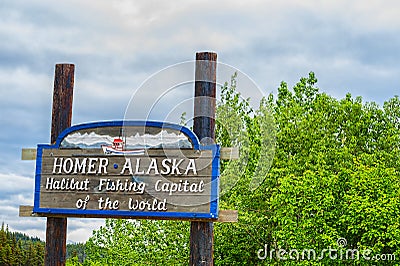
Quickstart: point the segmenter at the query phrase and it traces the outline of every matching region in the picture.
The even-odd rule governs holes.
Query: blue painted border
[[[164,218],[177,219],[218,219],[219,184],[220,164],[220,149],[219,145],[212,145],[204,146],[200,145],[198,138],[189,128],[175,124],[156,121],[129,121],[119,120],[117,121],[107,121],[86,123],[73,126],[63,131],[58,137],[54,145],[39,144],[37,150],[35,181],[34,206],[33,211],[35,213],[47,214],[70,215],[92,215],[98,217],[114,217],[147,218],[147,217],[160,219]],[[101,210],[90,210],[51,208],[40,208],[40,186],[43,149],[50,149],[59,148],[63,139],[68,135],[78,130],[102,127],[109,127],[112,126],[119,127],[128,126],[138,126],[164,128],[177,130],[188,136],[192,143],[194,150],[212,150],[213,157],[212,164],[210,207],[209,213],[195,212],[140,212],[124,210],[125,211]]]

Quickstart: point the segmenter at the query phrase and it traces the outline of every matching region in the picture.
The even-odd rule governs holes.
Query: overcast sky
[[[136,111],[135,118],[145,119],[143,110],[148,110],[153,105],[151,119],[164,119],[174,106],[176,99],[174,94],[167,95],[155,104],[154,100],[160,96],[160,91],[145,83],[146,79],[163,69],[172,65],[193,60],[197,51],[214,51],[218,53],[218,61],[225,64],[225,70],[236,69],[250,77],[263,94],[275,93],[281,81],[286,81],[291,88],[301,76],[306,76],[311,70],[315,72],[320,90],[341,99],[349,92],[354,96],[362,96],[365,101],[374,101],[382,105],[384,101],[400,93],[400,1],[388,0],[284,1],[130,1],[126,0],[90,1],[27,1],[1,0],[0,5],[0,121],[1,125],[0,142],[0,222],[4,221],[12,229],[45,238],[45,219],[18,217],[18,205],[33,205],[34,175],[34,162],[20,160],[21,148],[49,142],[52,93],[55,63],[67,62],[76,64],[73,124],[91,121],[117,119],[123,119],[131,98],[140,87],[142,96],[134,101]],[[68,219],[68,240],[73,241],[86,241],[93,230],[103,223],[103,219]],[[190,96],[193,92],[190,85],[182,87],[178,94]],[[241,90],[245,94],[253,89],[243,86]],[[233,72],[220,76],[221,83]]]

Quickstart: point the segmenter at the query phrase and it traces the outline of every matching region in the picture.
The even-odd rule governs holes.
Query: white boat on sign
[[[115,155],[143,155],[145,151],[144,149],[140,149],[126,150],[125,147],[125,142],[120,138],[115,138],[113,141],[112,145],[101,145],[101,146],[103,150],[104,154]]]

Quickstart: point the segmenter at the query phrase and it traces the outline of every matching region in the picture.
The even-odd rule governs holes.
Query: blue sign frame
[[[86,123],[73,126],[63,131],[58,137],[54,145],[43,144],[39,144],[37,148],[36,168],[35,177],[35,182],[34,205],[33,212],[44,215],[52,216],[52,215],[69,217],[90,217],[105,218],[110,217],[119,218],[156,219],[174,219],[191,220],[214,219],[218,218],[219,185],[220,165],[220,145],[209,145],[205,146],[201,145],[195,133],[186,127],[179,125],[170,123],[155,121],[135,121],[119,120],[117,121],[107,121]],[[43,150],[48,149],[62,149],[61,144],[64,138],[70,134],[83,129],[99,128],[104,127],[123,127],[126,126],[151,127],[176,130],[186,135],[192,144],[194,150],[212,150],[211,183],[210,207],[209,212],[166,212],[144,211],[114,210],[90,210],[74,209],[52,208],[41,208],[40,204],[42,161]]]

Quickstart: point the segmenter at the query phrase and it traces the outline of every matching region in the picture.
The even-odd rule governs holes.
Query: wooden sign
[[[173,124],[150,121],[110,121],[84,124],[71,127],[62,132],[54,145],[38,145],[36,167],[34,213],[84,217],[119,217],[167,219],[218,219],[218,186],[220,152],[219,145],[201,146],[195,134],[187,128]]]

